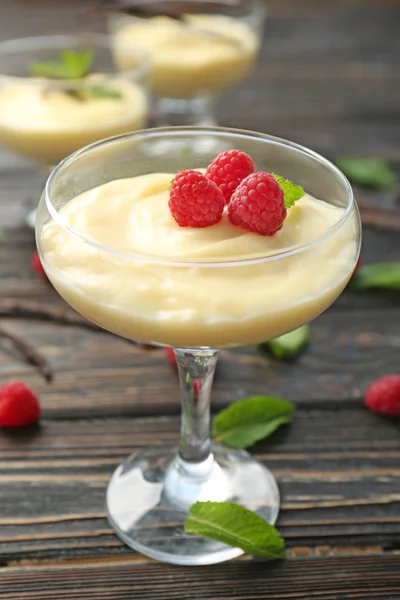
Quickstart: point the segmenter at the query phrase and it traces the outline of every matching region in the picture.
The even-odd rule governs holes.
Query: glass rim
[[[76,151],[61,161],[51,173],[46,182],[44,190],[45,203],[48,211],[54,221],[65,231],[96,249],[103,252],[127,259],[148,264],[154,264],[162,266],[181,267],[216,268],[255,265],[282,259],[299,254],[317,246],[330,237],[346,223],[356,208],[356,204],[352,188],[347,178],[333,163],[319,154],[299,144],[271,135],[245,130],[221,127],[194,127],[190,126],[180,127],[174,126],[139,130],[111,137],[95,142]],[[58,174],[79,158],[98,148],[136,137],[150,137],[165,134],[177,134],[190,132],[196,135],[222,134],[239,136],[268,141],[280,146],[288,147],[307,155],[330,169],[339,179],[343,184],[347,197],[347,205],[339,220],[326,230],[322,236],[308,243],[272,253],[265,256],[223,261],[183,261],[171,259],[165,259],[147,254],[142,254],[117,250],[107,247],[84,235],[69,225],[60,213],[53,205],[51,197],[51,188]]]
[[[43,50],[60,49],[62,45],[68,46],[72,42],[81,41],[83,45],[87,39],[87,42],[105,48],[112,48],[112,44],[113,36],[107,33],[85,32],[72,33],[48,34],[16,38],[0,41],[0,59],[5,59],[11,55],[18,55],[33,49]],[[151,68],[151,60],[148,54],[140,47],[130,43],[126,42],[126,46],[140,59],[140,64],[135,68],[122,71],[115,71],[112,75],[121,79],[132,78],[139,78],[149,75]],[[17,81],[20,83],[27,79],[31,85],[33,78],[26,76],[11,75],[2,73],[0,68],[0,81],[9,80]],[[63,80],[57,80],[49,78],[49,81],[56,81],[63,84]]]

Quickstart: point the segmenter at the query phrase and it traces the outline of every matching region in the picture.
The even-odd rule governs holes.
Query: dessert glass
[[[361,237],[360,219],[350,184],[336,167],[316,153],[293,143],[259,133],[217,128],[183,128],[171,127],[144,131],[111,138],[82,149],[63,161],[51,174],[40,201],[36,223],[36,238],[41,260],[52,283],[69,304],[87,318],[116,334],[138,342],[174,347],[178,363],[181,393],[182,415],[180,440],[177,448],[166,448],[156,443],[154,447],[138,449],[117,468],[108,485],[106,503],[110,522],[121,539],[131,548],[159,560],[175,564],[200,565],[217,563],[241,555],[242,551],[208,539],[184,533],[183,524],[191,505],[198,500],[237,502],[257,512],[272,524],[276,521],[279,509],[279,490],[271,472],[245,452],[214,444],[210,439],[210,395],[219,349],[261,342],[289,331],[314,318],[331,304],[345,287],[354,269],[359,253]],[[76,196],[108,182],[153,173],[175,173],[188,168],[203,168],[214,159],[221,146],[240,149],[251,155],[258,170],[276,172],[302,185],[311,194],[340,209],[340,217],[322,235],[299,246],[275,249],[246,259],[192,259],[186,255],[181,260],[164,258],[156,254],[133,253],[85,234],[65,219],[65,211]],[[113,226],[111,212],[101,215],[101,203],[92,215],[107,237]],[[169,146],[169,151],[155,158],[151,148],[161,142]],[[77,223],[84,223],[87,216],[77,211]],[[198,229],[188,233],[201,237],[204,230]],[[57,240],[58,246],[49,246],[49,239]],[[207,137],[207,144],[196,143]]]
[[[86,33],[73,35],[50,35],[5,41],[0,43],[0,144],[36,163],[40,175],[47,177],[52,168],[64,158],[81,147],[110,136],[146,127],[149,107],[147,85],[149,70],[149,62],[144,51],[129,47],[132,58],[129,71],[121,73],[116,69],[110,43],[110,38],[106,35]],[[90,77],[91,84],[111,86],[122,94],[122,99],[94,98],[83,100],[72,97],[68,92],[71,81],[30,76],[30,64],[37,62],[58,61],[62,51],[67,49],[77,52],[94,51],[95,57]],[[27,216],[28,225],[34,226],[36,199]]]
[[[241,83],[251,72],[260,51],[265,13],[265,4],[258,0],[188,0],[184,1],[168,0],[132,0],[122,5],[121,12],[109,13],[109,31],[113,35],[116,61],[122,70],[131,68],[128,42],[146,50],[152,62],[151,87],[156,99],[155,123],[160,126],[174,125],[183,126],[195,125],[207,126],[216,124],[214,109],[216,99],[220,94]],[[130,14],[122,13],[129,10]]]

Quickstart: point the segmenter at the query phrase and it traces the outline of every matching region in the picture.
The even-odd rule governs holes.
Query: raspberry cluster
[[[255,172],[254,162],[250,156],[239,150],[230,150],[222,153],[209,165],[204,175],[198,171],[188,170],[179,173],[174,179],[170,193],[169,206],[172,216],[181,227],[208,227],[221,221],[226,204],[228,218],[232,224],[264,236],[271,236],[281,229],[287,214],[283,189],[274,176],[264,172]]]

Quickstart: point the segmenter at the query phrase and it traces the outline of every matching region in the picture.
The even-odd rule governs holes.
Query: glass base
[[[222,562],[240,556],[244,551],[215,541],[185,533],[183,526],[191,505],[197,501],[231,501],[242,505],[258,513],[271,524],[275,523],[279,510],[279,491],[275,479],[268,469],[245,452],[215,445],[209,458],[201,464],[193,464],[182,461],[175,453],[156,448],[139,450],[116,469],[108,485],[106,501],[109,520],[119,537],[130,547],[143,554],[163,562],[184,565],[204,565]]]

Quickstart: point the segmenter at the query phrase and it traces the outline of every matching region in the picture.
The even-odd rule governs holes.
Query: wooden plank
[[[115,537],[105,518],[104,509],[105,488],[113,469],[137,448],[156,445],[162,450],[178,441],[179,421],[177,417],[143,418],[53,420],[45,419],[39,428],[31,430],[29,435],[3,431],[0,435],[0,484],[4,501],[0,518],[0,560],[4,563],[24,559],[52,559],[69,557],[104,556],[110,554],[131,555],[130,551]],[[299,407],[294,423],[255,447],[255,456],[269,467],[278,479],[283,500],[279,526],[290,548],[309,547],[348,547],[350,552],[362,552],[369,546],[379,546],[382,551],[400,549],[400,442],[398,424],[376,417],[362,407],[347,407],[346,411],[338,409],[322,407]]]
[[[81,328],[63,327],[50,323],[3,320],[8,329],[31,342],[48,360],[55,374],[53,384],[47,385],[33,367],[29,365],[5,341],[0,344],[0,382],[19,378],[30,382],[40,395],[46,416],[120,415],[177,413],[179,409],[177,377],[171,368],[162,350],[145,351],[107,333],[94,333]],[[270,358],[253,347],[224,351],[219,364],[213,395],[214,407],[222,407],[237,399],[256,394],[273,394],[302,403],[359,404],[368,385],[373,379],[398,369],[397,354],[400,336],[399,309],[387,309],[384,317],[379,311],[369,310],[329,311],[312,324],[312,345],[295,363],[281,363]]]
[[[305,560],[291,560],[274,563],[238,561],[223,565],[191,569],[152,564],[145,565],[128,562],[81,566],[41,568],[16,568],[0,575],[2,587],[2,600],[58,600],[62,599],[123,600],[156,600],[161,597],[166,600],[226,600],[304,600],[337,600],[341,599],[380,600],[397,600],[400,583],[400,555],[342,558],[312,558]]]

